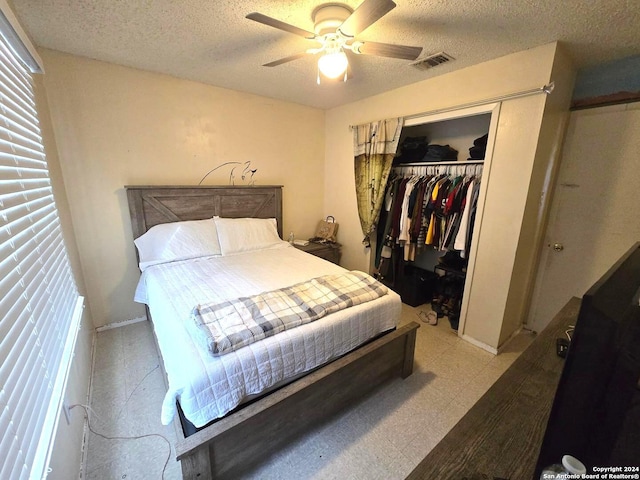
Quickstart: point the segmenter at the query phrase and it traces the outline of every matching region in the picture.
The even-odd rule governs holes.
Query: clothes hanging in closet
[[[444,167],[440,173],[422,174],[394,172],[387,186],[383,211],[379,224],[379,237],[376,266],[380,267],[382,260],[390,258],[392,249],[402,247],[404,261],[412,261],[424,249],[430,247],[441,251],[458,250],[462,258],[466,257],[470,247],[472,230],[480,185],[480,176],[477,172],[482,168],[474,165],[468,172],[457,174]],[[453,170],[460,168],[456,166]]]

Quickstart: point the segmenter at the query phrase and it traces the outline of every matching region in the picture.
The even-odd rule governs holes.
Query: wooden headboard
[[[279,234],[282,239],[282,186],[126,186],[133,236],[134,240],[152,227],[159,224],[179,221],[207,219],[216,216],[231,218],[276,218]]]

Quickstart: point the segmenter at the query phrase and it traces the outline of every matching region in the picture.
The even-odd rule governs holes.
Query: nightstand
[[[341,256],[341,244],[337,243],[332,244],[330,243],[322,244],[324,243],[316,243],[310,242],[308,245],[304,246],[294,244],[295,247],[303,251],[324,259],[336,264],[339,264]]]

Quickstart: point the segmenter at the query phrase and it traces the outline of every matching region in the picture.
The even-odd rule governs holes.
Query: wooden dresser
[[[568,325],[574,325],[579,311],[580,299],[574,297],[566,305],[499,379],[414,470],[407,478],[413,480],[421,479],[458,480],[495,479],[532,480],[551,408],[564,363],[563,359],[556,355],[556,338],[564,336]]]

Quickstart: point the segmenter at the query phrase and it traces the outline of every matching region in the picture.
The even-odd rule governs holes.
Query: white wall
[[[324,201],[325,214],[333,214],[340,223],[341,242],[344,246],[342,262],[347,268],[367,270],[369,265],[369,251],[361,246],[362,233],[359,226],[355,197],[352,136],[349,126],[384,118],[417,114],[543,86],[550,81],[558,46],[552,43],[427,80],[328,111],[326,117],[326,148],[325,167],[326,183]],[[510,288],[529,191],[536,156],[546,99],[544,94],[502,102],[485,207],[482,235],[477,239],[478,249],[465,334],[494,349],[500,346],[507,304],[513,297]],[[564,95],[571,87],[564,87],[559,95]],[[517,318],[518,326],[525,319]]]
[[[49,50],[41,50],[47,72],[45,82],[68,197],[94,324],[98,326],[144,315],[143,307],[132,300],[139,273],[137,269],[124,186],[138,184],[173,184],[196,185],[207,172],[225,162],[251,162],[252,168],[257,168],[256,184],[283,184],[284,232],[294,231],[298,238],[311,237],[323,213],[324,177],[324,112],[316,109],[65,54]],[[229,184],[230,167],[209,176],[204,184]],[[236,184],[244,184],[238,177]]]

